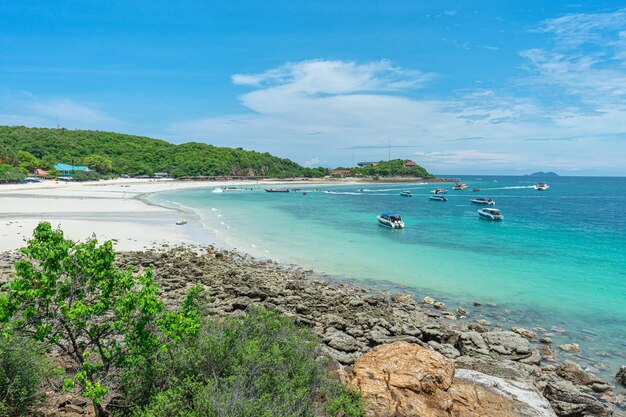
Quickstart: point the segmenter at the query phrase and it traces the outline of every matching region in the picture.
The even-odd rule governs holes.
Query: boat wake
[[[516,189],[531,189],[535,187],[533,186],[508,186],[504,187],[486,188],[481,188],[481,191],[490,190],[497,190]]]
[[[363,193],[355,192],[341,192],[329,191],[325,191],[326,194],[343,195],[363,195]]]

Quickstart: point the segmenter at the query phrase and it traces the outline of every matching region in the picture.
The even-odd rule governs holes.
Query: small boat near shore
[[[447,192],[447,190],[443,188],[439,188],[434,190],[433,189],[433,194],[446,194]]]
[[[478,187],[476,187],[471,191],[476,192],[480,191],[480,188]]]
[[[480,197],[470,200],[471,202],[475,204],[488,205],[494,205],[496,204],[495,201],[490,198],[484,197]]]
[[[546,183],[541,183],[541,182],[534,185],[534,189],[537,190],[544,191],[549,189],[550,188],[548,184]]]
[[[413,197],[412,193],[410,192],[412,191],[402,191],[400,194],[400,196],[407,197]]]
[[[464,190],[468,189],[468,186],[466,184],[462,183],[457,183],[453,186],[453,190]]]
[[[379,225],[390,228],[395,229],[404,229],[405,225],[401,217],[398,215],[391,213],[384,213],[376,217],[378,218]]]
[[[447,199],[446,197],[442,195],[436,194],[437,195],[430,196],[429,199],[435,201],[443,201],[443,202],[447,201]]]
[[[187,220],[183,219],[182,219],[178,221],[177,220],[176,225],[185,225],[189,222]]]
[[[483,219],[493,221],[500,221],[504,219],[504,218],[499,209],[495,208],[484,208],[477,211],[481,219]]]
[[[288,193],[291,191],[288,189],[265,189],[266,192],[271,193]]]

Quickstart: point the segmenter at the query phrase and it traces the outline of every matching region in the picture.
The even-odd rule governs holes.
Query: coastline
[[[212,244],[221,249],[214,249],[210,245],[208,250],[216,258],[225,259],[217,253],[226,253],[232,268],[248,269],[251,264],[257,272],[262,264],[274,271],[281,269],[279,274],[297,274],[298,280],[310,278],[310,274],[300,270],[295,266],[274,264],[271,260],[253,258],[239,251],[223,252],[225,242],[202,240],[200,234],[194,236],[193,231],[173,224],[181,217],[181,211],[175,208],[169,208],[148,200],[149,196],[156,193],[193,188],[225,186],[280,185],[285,181],[200,182],[115,180],[95,183],[84,183],[46,187],[38,186],[7,189],[0,189],[0,225],[0,252],[8,252],[23,246],[25,237],[29,237],[32,230],[39,221],[46,220],[61,226],[71,239],[85,239],[94,233],[98,239],[113,240],[117,251],[126,252],[122,255],[126,260],[132,250],[140,258],[154,252],[153,248],[162,249],[175,246],[185,246],[191,249],[190,253],[204,250],[203,245]],[[507,328],[498,330],[497,323],[486,329],[487,323],[476,322],[481,326],[468,327],[476,317],[469,317],[470,321],[453,321],[444,307],[439,309],[434,303],[414,301],[421,299],[416,297],[412,302],[419,305],[420,314],[452,331],[475,332],[482,334],[482,330],[506,332],[506,337],[514,337],[519,342],[524,343]],[[341,291],[386,294],[375,288],[368,288],[368,282],[359,284],[331,282],[327,280],[320,284],[324,290],[341,293]],[[450,345],[460,353],[458,339],[451,340],[434,338],[418,339],[444,354],[457,355],[449,347],[439,345]],[[537,338],[529,356],[520,359],[532,358],[529,366],[538,366],[537,358],[542,359],[541,353],[537,353]],[[302,184],[346,185],[351,183],[346,181],[307,181]],[[241,294],[226,294],[221,302],[233,304]],[[288,313],[306,319],[306,314],[297,311],[297,306],[291,306]],[[173,289],[182,282],[179,275],[175,285],[166,282],[164,289]],[[320,337],[330,339],[324,334],[332,325],[323,323]],[[332,352],[335,358],[346,359],[345,351]],[[384,296],[394,298],[402,297],[407,302],[407,293]],[[555,371],[557,365],[547,365],[549,370]],[[349,365],[353,355],[348,360],[344,360],[344,365]],[[406,336],[411,334],[400,333],[396,336]],[[364,341],[369,350],[371,343]]]

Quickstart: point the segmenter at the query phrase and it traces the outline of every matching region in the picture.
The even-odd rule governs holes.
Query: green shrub
[[[16,337],[9,339],[0,336],[0,416],[7,417],[27,415],[28,411],[40,404],[43,397],[43,384],[45,377],[54,374],[52,365],[47,359],[40,346],[27,339]]]
[[[246,417],[310,416],[317,415],[355,417],[363,416],[360,399],[326,372],[314,355],[319,343],[310,330],[295,325],[291,319],[260,309],[254,309],[243,317],[207,320],[198,335],[167,352],[162,352],[157,359],[140,363],[126,375],[121,391],[125,401],[124,407],[117,410],[117,415],[132,415],[136,417]]]

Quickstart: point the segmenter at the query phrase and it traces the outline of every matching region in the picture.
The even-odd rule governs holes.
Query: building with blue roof
[[[60,163],[58,163],[53,167],[62,174],[60,175],[63,176],[70,176],[76,171],[88,172],[92,172],[94,171],[85,166],[78,166]]]

